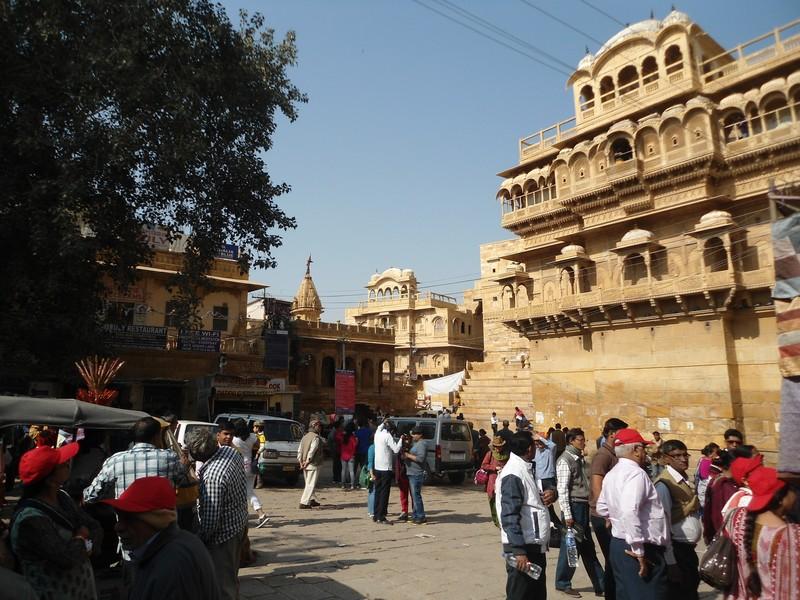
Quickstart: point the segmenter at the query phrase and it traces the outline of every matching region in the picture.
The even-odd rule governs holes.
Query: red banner
[[[337,415],[346,414],[354,414],[355,408],[356,391],[355,384],[355,371],[351,370],[337,370],[335,377],[335,411]]]

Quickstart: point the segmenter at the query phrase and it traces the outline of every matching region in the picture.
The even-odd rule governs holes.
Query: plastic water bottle
[[[568,565],[573,568],[577,567],[578,563],[578,551],[574,532],[573,528],[568,528],[567,531],[565,541],[567,551]]]
[[[534,580],[538,580],[541,575],[542,568],[538,565],[529,561],[528,569],[521,571]],[[505,559],[508,565],[516,569],[517,562],[516,561],[516,556],[510,553],[503,553],[502,555]]]

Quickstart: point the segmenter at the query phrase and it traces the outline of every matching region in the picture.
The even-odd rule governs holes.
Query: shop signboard
[[[264,368],[268,370],[283,370],[288,369],[289,355],[289,336],[287,330],[271,329],[267,329],[263,334],[265,345],[264,364]]]
[[[104,332],[109,336],[111,344],[116,347],[137,348],[166,349],[167,335],[167,328],[163,327],[136,325],[106,324],[103,327]]]
[[[178,334],[177,347],[178,350],[195,352],[220,352],[221,335],[221,331],[205,330],[196,330],[180,329]]]

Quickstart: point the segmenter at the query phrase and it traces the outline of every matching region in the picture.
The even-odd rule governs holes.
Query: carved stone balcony
[[[504,324],[529,337],[571,329],[576,331],[622,318],[635,322],[640,318],[661,318],[666,312],[677,312],[686,314],[700,310],[714,312],[725,311],[737,290],[769,287],[775,282],[771,267],[755,271],[737,273],[733,271],[707,272],[672,279],[647,281],[617,288],[597,289],[535,304],[503,310],[499,316]],[[636,304],[648,306],[646,311],[638,311],[634,308]],[[696,297],[698,302],[689,302],[690,297]]]

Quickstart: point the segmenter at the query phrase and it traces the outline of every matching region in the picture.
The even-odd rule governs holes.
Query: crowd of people
[[[546,598],[546,552],[549,547],[559,547],[554,587],[568,597],[581,597],[571,582],[580,556],[596,596],[624,600],[697,599],[703,571],[717,576],[721,564],[728,579],[724,591],[728,600],[768,599],[800,599],[800,513],[797,486],[779,479],[775,469],[765,466],[757,448],[744,444],[743,434],[734,428],[724,432],[725,449],[714,443],[706,446],[692,474],[687,444],[678,439],[663,439],[657,431],[649,441],[619,418],[607,419],[590,464],[586,465],[586,436],[584,430],[557,425],[545,434],[534,433],[519,408],[515,413],[516,432],[510,432],[508,420],[497,430],[495,413],[491,421],[496,434],[481,464],[493,521],[499,528],[507,565],[507,599]],[[697,545],[702,537],[708,547],[701,566]],[[560,518],[555,517],[553,507],[556,498],[561,509]],[[598,558],[592,534],[600,547],[604,564]],[[720,544],[712,543],[716,536],[725,536]],[[735,559],[721,548],[733,548]]]
[[[702,537],[710,552],[727,539],[735,554],[710,558],[730,560],[726,599],[800,599],[800,514],[797,487],[778,478],[775,470],[764,465],[762,456],[735,428],[724,432],[724,445],[708,444],[691,472],[688,446],[680,439],[665,439],[656,431],[649,441],[620,418],[608,418],[589,461],[586,432],[558,424],[545,433],[535,433],[522,410],[514,410],[514,430],[492,413],[491,437],[482,429],[473,432],[475,483],[485,487],[492,522],[499,528],[507,569],[506,594],[509,599],[546,598],[546,551],[558,548],[554,588],[568,597],[582,596],[571,584],[580,559],[596,596],[620,600],[696,598],[704,568],[696,548]],[[262,485],[257,471],[265,446],[263,423],[255,422],[251,431],[244,420],[222,421],[216,432],[200,427],[188,433],[182,449],[169,434],[177,420],[146,417],[135,423],[130,446],[107,457],[96,432],[88,430],[75,442],[44,427],[32,426],[20,446],[25,448],[12,470],[22,483],[22,494],[0,544],[0,589],[17,599],[96,599],[95,571],[119,567],[126,596],[131,599],[238,598],[238,569],[255,561],[247,527],[262,527],[270,521],[253,489]],[[325,438],[320,420],[312,419],[296,454],[305,479],[299,509],[319,508],[316,490],[326,451],[332,456],[332,479],[346,491],[367,488],[366,511],[377,526],[427,523],[422,489],[429,473],[424,429],[417,425],[401,436],[393,419],[335,422]],[[397,485],[401,509],[399,519],[388,519],[391,484]]]
[[[263,527],[269,520],[253,490],[257,477],[257,464],[263,450],[263,423],[255,422],[252,432],[243,419],[219,422],[217,432],[201,427],[188,432],[182,449],[172,435],[177,419],[146,417],[136,422],[132,430],[133,441],[128,448],[106,457],[95,431],[84,431],[77,441],[65,440],[59,445],[53,430],[35,426],[30,429],[16,468],[23,489],[0,547],[0,590],[20,599],[96,600],[96,571],[119,571],[122,580],[123,596],[132,600],[181,599],[238,599],[238,570],[255,559],[248,540],[249,505],[257,516],[253,527]]]

